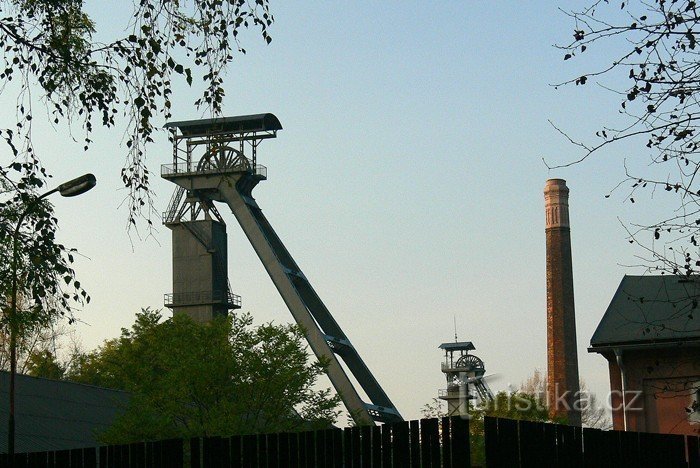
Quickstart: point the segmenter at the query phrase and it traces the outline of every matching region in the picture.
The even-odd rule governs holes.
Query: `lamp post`
[[[73,197],[84,193],[96,186],[96,177],[92,174],[87,174],[62,184],[31,201],[19,217],[13,233],[13,250],[11,270],[12,274],[11,305],[8,320],[10,332],[10,378],[9,401],[10,405],[8,423],[8,455],[10,466],[14,466],[15,440],[15,379],[17,363],[16,349],[17,331],[17,285],[18,239],[20,229],[25,218],[35,207],[38,202],[56,192],[65,197]]]

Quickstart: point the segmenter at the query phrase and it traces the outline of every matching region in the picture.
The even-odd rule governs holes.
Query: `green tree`
[[[174,80],[181,80],[191,86],[201,86],[201,93],[193,104],[215,116],[221,113],[224,98],[223,75],[237,52],[246,53],[239,39],[240,32],[250,27],[258,28],[266,43],[272,42],[267,28],[274,22],[266,0],[192,0],[174,1],[142,0],[128,4],[133,10],[122,30],[128,31],[122,37],[107,37],[102,41],[95,39],[96,25],[84,9],[83,0],[1,0],[3,14],[0,23],[0,95],[16,91],[16,127],[0,131],[17,163],[29,164],[20,168],[24,174],[44,179],[46,174],[32,145],[33,104],[40,101],[50,120],[56,124],[63,122],[83,128],[85,148],[90,145],[94,126],[113,127],[121,115],[126,123],[126,163],[120,175],[128,193],[129,225],[135,225],[144,208],[151,209],[150,174],[145,161],[145,147],[153,141],[154,133],[171,115]],[[150,210],[145,216],[150,225]],[[12,163],[3,166],[6,172]]]
[[[26,362],[27,374],[35,377],[39,377],[59,380],[63,378],[66,370],[64,365],[60,363],[54,354],[47,350],[43,350],[41,351],[30,354]]]
[[[130,4],[134,10],[124,36],[95,40],[95,24],[85,11],[82,0],[0,0],[3,15],[0,21],[0,95],[16,102],[14,127],[0,129],[7,151],[0,161],[0,308],[3,312],[3,326],[7,327],[8,292],[14,276],[10,271],[14,231],[23,212],[28,214],[19,229],[18,255],[20,295],[26,298],[28,307],[18,315],[26,322],[48,324],[65,314],[70,318],[74,306],[90,299],[76,278],[71,266],[75,252],[56,240],[58,223],[50,203],[38,199],[39,193],[46,190],[50,177],[32,143],[32,122],[43,114],[35,115],[33,106],[38,102],[49,121],[82,127],[86,150],[90,143],[94,126],[113,127],[121,116],[127,125],[125,143],[126,163],[121,174],[127,193],[129,225],[136,226],[136,220],[143,215],[151,226],[150,174],[145,163],[145,146],[153,140],[154,133],[171,114],[173,80],[180,78],[190,86],[202,84],[201,96],[193,103],[216,115],[220,113],[224,97],[223,74],[237,52],[245,53],[238,38],[240,31],[249,27],[257,27],[268,44],[271,40],[267,30],[273,21],[266,0],[195,0],[171,2],[144,0]]]
[[[132,394],[128,408],[101,437],[106,443],[126,443],[131,441],[183,437],[297,430],[328,426],[337,419],[339,399],[328,390],[316,389],[316,381],[324,372],[324,366],[317,362],[310,362],[301,331],[296,326],[267,324],[255,327],[249,314],[217,319],[208,324],[198,324],[183,314],[163,321],[159,311],[144,309],[137,317],[131,329],[123,329],[120,337],[106,342],[96,351],[83,355],[68,372],[67,378],[76,381],[126,390]]]

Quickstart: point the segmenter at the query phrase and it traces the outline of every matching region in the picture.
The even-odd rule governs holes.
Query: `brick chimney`
[[[544,189],[546,221],[546,272],[547,294],[547,350],[548,356],[547,379],[547,398],[551,418],[566,419],[570,425],[581,425],[581,415],[574,405],[579,391],[579,381],[576,334],[571,246],[568,200],[569,190],[564,179],[548,179]]]

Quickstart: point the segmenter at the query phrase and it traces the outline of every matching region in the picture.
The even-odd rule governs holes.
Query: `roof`
[[[697,304],[700,299],[700,279],[686,279],[671,275],[624,276],[605,313],[591,339],[591,352],[598,348],[610,348],[618,346],[638,346],[700,343],[700,309]]]
[[[282,129],[281,124],[275,115],[270,113],[259,114],[216,118],[174,122],[170,122],[165,125],[165,128],[178,128],[183,136],[194,136],[205,135],[213,133],[244,133],[270,131],[274,131]]]
[[[100,445],[95,436],[110,425],[128,401],[129,394],[121,391],[72,382],[33,377],[19,374],[16,377],[16,396],[15,407],[16,429],[16,452],[25,452],[58,450],[96,446]],[[9,372],[0,371],[0,453],[7,453],[7,439],[9,388]]]
[[[439,348],[447,351],[468,350],[467,351],[476,349],[472,342],[447,342],[449,343],[444,343],[439,346]]]

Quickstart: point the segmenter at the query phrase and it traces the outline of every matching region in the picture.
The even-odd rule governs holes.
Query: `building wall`
[[[700,385],[700,347],[675,347],[661,349],[629,350],[622,352],[622,366],[624,370],[624,383],[626,387],[627,411],[626,409],[627,430],[649,432],[683,434],[700,434],[700,424],[691,423],[691,416],[687,410],[697,398],[697,392]],[[606,353],[609,364],[611,388],[614,394],[621,394],[623,379],[614,354]],[[624,430],[623,412],[619,409],[613,412],[613,424],[615,430]],[[621,401],[612,400],[613,408]],[[638,398],[633,399],[636,393]]]

